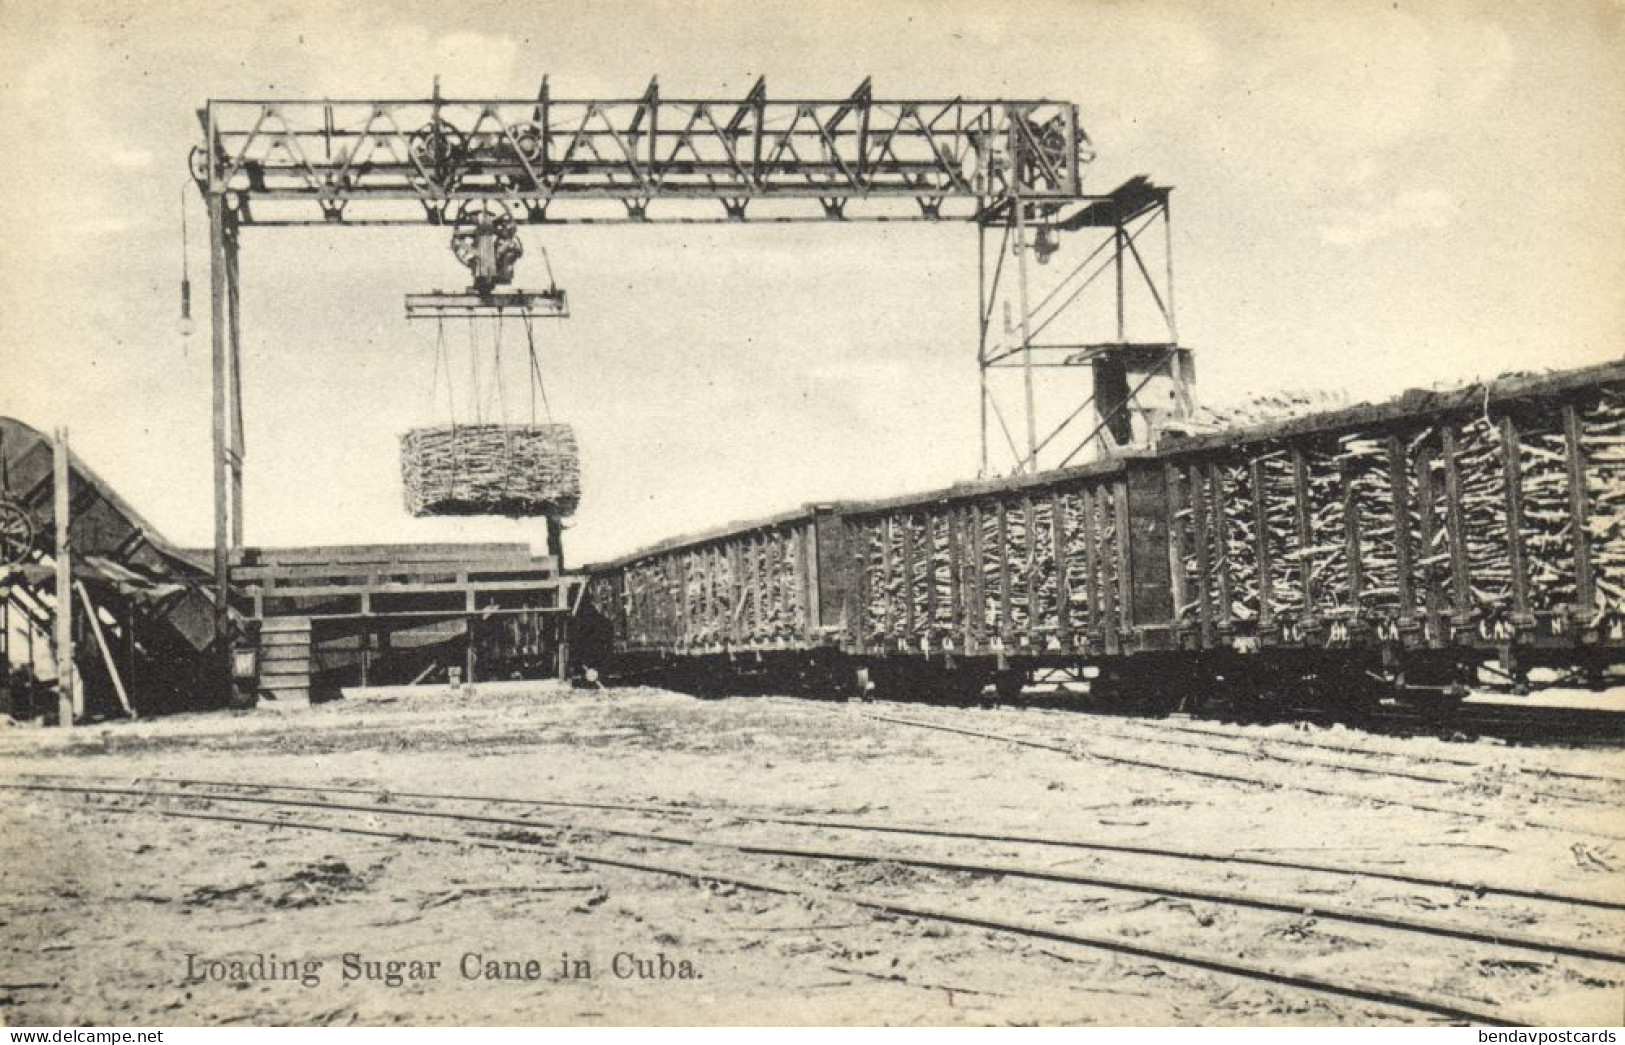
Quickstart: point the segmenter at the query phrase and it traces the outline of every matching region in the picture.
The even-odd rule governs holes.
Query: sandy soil
[[[346,701],[295,714],[217,714],[67,731],[0,732],[1,784],[50,773],[130,783],[155,777],[365,787],[400,809],[429,808],[401,791],[690,806],[699,815],[678,821],[637,814],[463,803],[458,810],[537,820],[535,831],[484,825],[482,835],[553,842],[561,848],[488,848],[160,817],[161,809],[275,818],[276,810],[11,790],[0,825],[0,1016],[7,1024],[776,1023],[1372,1024],[1437,1022],[1415,1012],[1070,944],[870,912],[846,901],[856,895],[995,917],[1433,995],[1536,1023],[1617,1024],[1625,1010],[1625,966],[1154,894],[874,863],[759,857],[735,847],[760,843],[984,862],[1260,894],[1617,948],[1625,923],[1615,912],[1338,875],[988,842],[853,833],[741,821],[729,813],[811,815],[1274,856],[1625,900],[1625,754],[1374,737],[1346,730],[1201,725],[1226,752],[1135,739],[1168,734],[1146,720],[1097,720],[1065,712],[836,704],[774,698],[697,699],[650,689],[595,692],[509,687],[468,694],[418,692]],[[323,965],[311,980],[189,981],[188,966],[256,957]],[[564,850],[791,885],[786,895],[579,862]],[[302,821],[449,834],[462,826],[372,814],[304,811]],[[876,713],[1062,744],[1071,754],[876,721]],[[536,964],[536,979],[466,978],[465,955]],[[1281,753],[1442,776],[1438,783],[1282,759]],[[403,982],[345,978],[345,957],[397,966]],[[704,844],[681,847],[605,833],[606,828],[684,836]],[[1270,744],[1285,739],[1331,744],[1352,753]]]

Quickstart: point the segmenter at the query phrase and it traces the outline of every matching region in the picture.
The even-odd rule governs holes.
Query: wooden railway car
[[[1222,433],[1180,438],[1081,467],[879,501],[829,504],[675,540],[591,568],[587,611],[602,639],[583,654],[614,673],[654,672],[697,683],[765,672],[773,682],[971,696],[990,683],[1012,693],[1038,668],[1085,670],[1097,697],[1140,700],[1219,689],[1255,697],[1323,690],[1344,699],[1398,692],[1448,694],[1485,666],[1522,686],[1531,667],[1553,668],[1596,684],[1625,651],[1625,362],[1558,374],[1512,377],[1448,392],[1411,392],[1395,400]]]

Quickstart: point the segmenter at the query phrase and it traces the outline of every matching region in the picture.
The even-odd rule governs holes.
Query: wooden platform
[[[406,544],[243,549],[231,565],[231,580],[245,615],[254,621],[295,614],[314,620],[386,616],[434,617],[478,612],[484,615],[534,611],[569,612],[583,578],[562,573],[556,557],[533,555],[528,544]]]
[[[390,656],[390,632],[444,622],[459,622],[469,636],[463,678],[475,677],[474,624],[497,618],[547,618],[548,641],[560,650],[567,648],[567,619],[579,603],[586,577],[562,572],[557,557],[533,555],[528,544],[372,544],[368,545],[244,549],[235,555],[230,570],[235,603],[246,619],[258,629],[259,693],[280,708],[308,705],[323,657],[358,657],[363,685],[374,658]]]

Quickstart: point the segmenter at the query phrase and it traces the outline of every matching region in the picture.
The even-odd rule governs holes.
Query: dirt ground
[[[0,785],[37,782],[40,773],[162,789],[152,778],[363,787],[351,802],[429,809],[407,792],[689,807],[692,817],[464,802],[457,811],[536,820],[535,830],[306,809],[304,821],[441,835],[477,830],[504,845],[455,844],[160,816],[161,810],[277,818],[272,807],[9,790],[0,824],[0,1019],[9,1025],[739,1023],[794,1024],[1427,1024],[1442,1018],[1177,963],[857,907],[851,898],[890,900],[1453,999],[1476,1010],[1541,1024],[1617,1024],[1625,1015],[1625,965],[1144,892],[914,867],[897,856],[984,861],[1361,908],[1416,919],[1615,947],[1625,938],[1621,912],[1479,894],[1473,882],[1625,901],[1625,753],[1386,738],[1349,731],[1194,723],[1231,751],[1156,743],[1162,724],[1049,710],[941,708],[744,697],[708,701],[652,689],[581,691],[542,685],[371,694],[301,712],[214,714],[59,731],[0,731]],[[823,817],[1299,859],[1458,881],[1451,889],[1337,874],[941,837],[875,835],[739,820],[736,813]],[[580,854],[793,885],[779,894],[579,860]],[[818,846],[893,856],[893,861],[813,861],[740,852],[743,844]],[[1070,754],[878,720],[876,714],[1052,742]],[[258,957],[297,976],[206,979],[209,969]],[[1315,759],[1404,768],[1408,778],[1323,764]],[[606,833],[607,829],[700,839],[692,846]]]

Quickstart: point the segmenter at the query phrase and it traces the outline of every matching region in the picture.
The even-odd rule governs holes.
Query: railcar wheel
[[[1182,703],[1201,691],[1199,676],[1192,667],[1172,659],[1144,663],[1132,662],[1115,663],[1101,668],[1100,673],[1090,684],[1090,693],[1097,707],[1108,712],[1122,714],[1165,714],[1178,708]]]
[[[951,704],[962,706],[982,703],[984,690],[990,681],[988,671],[967,664],[941,670],[934,687],[942,699]]]
[[[996,673],[994,679],[994,688],[999,701],[1014,702],[1020,698],[1028,681],[1028,673],[1026,669],[1009,669]]]

